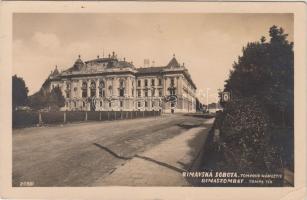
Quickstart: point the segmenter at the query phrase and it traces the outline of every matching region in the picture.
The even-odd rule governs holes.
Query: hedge
[[[11,114],[13,114],[12,117],[13,117],[12,121],[12,125],[14,128],[17,127],[26,127],[35,125],[39,123],[39,116],[38,112],[28,111],[16,111]]]

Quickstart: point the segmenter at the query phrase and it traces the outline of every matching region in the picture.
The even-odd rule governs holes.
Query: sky
[[[39,90],[42,84],[57,64],[59,70],[64,70],[71,67],[80,54],[83,61],[94,59],[99,55],[101,57],[115,51],[119,57],[133,62],[136,67],[142,67],[146,58],[156,66],[165,66],[174,55],[180,63],[185,63],[198,90],[197,95],[203,103],[216,102],[218,89],[223,89],[224,82],[228,77],[232,65],[238,58],[247,42],[259,41],[262,35],[268,38],[268,30],[273,25],[282,26],[289,35],[288,39],[293,42],[293,14],[226,14],[184,13],[128,14],[123,13],[103,14],[76,14],[42,13],[18,13],[13,15],[13,72],[24,79],[29,90],[29,96]]]

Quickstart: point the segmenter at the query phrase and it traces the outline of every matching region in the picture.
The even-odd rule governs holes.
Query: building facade
[[[156,67],[146,67],[136,68],[133,63],[118,59],[116,54],[114,53],[105,58],[99,58],[83,62],[80,57],[75,62],[72,67],[60,73],[57,68],[51,73],[47,80],[47,86],[50,91],[55,87],[60,87],[65,100],[65,105],[64,110],[100,111],[115,110],[113,111],[152,110],[166,112],[196,112],[196,102],[195,98],[196,88],[187,69],[184,65],[180,65],[174,56],[166,66]]]

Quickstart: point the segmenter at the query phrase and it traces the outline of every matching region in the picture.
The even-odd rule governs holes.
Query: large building
[[[63,110],[90,110],[94,111],[117,110],[129,111],[134,110],[159,110],[163,112],[196,112],[196,100],[195,98],[196,88],[187,69],[184,64],[180,65],[174,55],[170,62],[165,66],[156,67],[150,66],[136,68],[132,62],[128,62],[124,59],[120,60],[114,52],[107,57],[99,58],[83,62],[80,57],[75,62],[72,67],[60,73],[57,68],[51,73],[47,80],[49,90],[55,87],[60,87],[66,102]]]

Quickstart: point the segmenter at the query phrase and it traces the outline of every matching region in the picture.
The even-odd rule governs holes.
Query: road
[[[133,157],[156,146],[162,142],[187,131],[187,127],[181,124],[202,124],[206,119],[181,115],[164,115],[160,117],[106,122],[92,122],[76,124],[68,124],[63,126],[43,127],[17,129],[13,131],[13,186],[19,186],[24,182],[31,182],[36,186],[92,186],[98,180],[102,180]],[[195,138],[194,142],[199,143],[202,138]],[[169,148],[177,148],[172,146]]]

